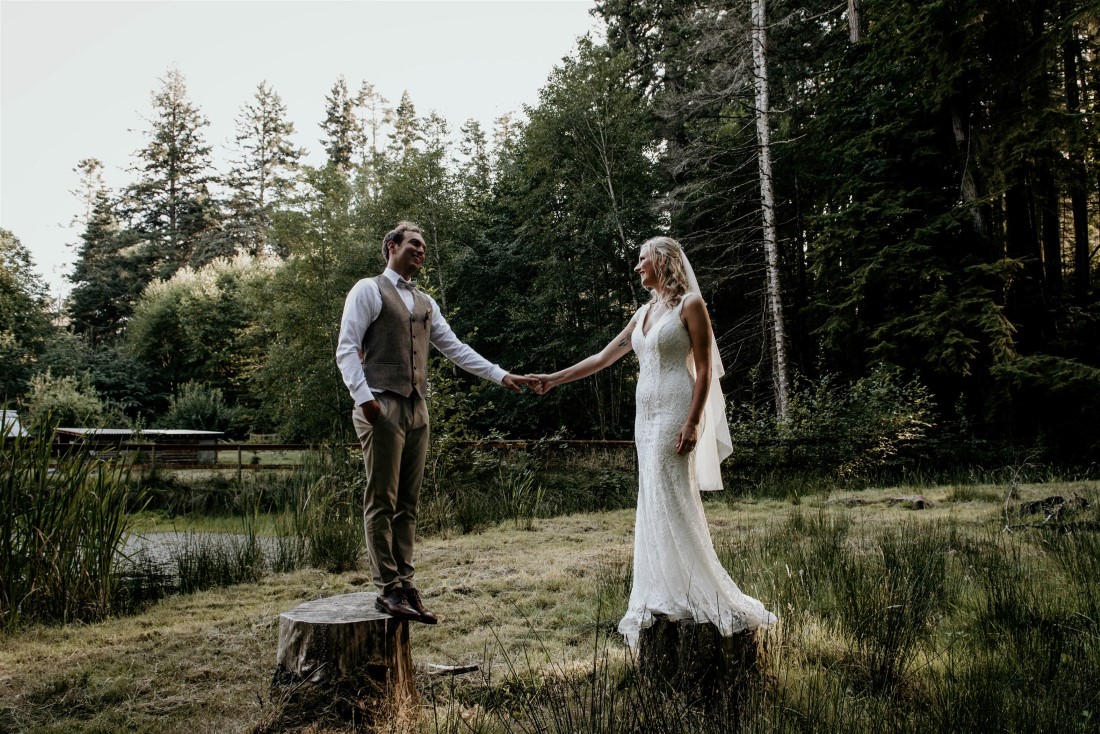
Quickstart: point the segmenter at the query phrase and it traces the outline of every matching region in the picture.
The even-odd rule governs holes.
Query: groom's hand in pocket
[[[381,411],[379,402],[375,399],[361,405],[360,409],[366,421],[373,426],[377,420]]]

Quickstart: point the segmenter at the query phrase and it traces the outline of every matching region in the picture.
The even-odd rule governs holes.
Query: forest
[[[1100,448],[1100,127],[1100,8],[1090,0],[772,0],[764,25],[751,18],[749,3],[718,0],[598,0],[593,11],[606,23],[606,39],[584,39],[548,76],[537,103],[486,127],[419,112],[409,91],[394,103],[352,72],[318,93],[319,130],[296,130],[276,89],[258,79],[254,98],[242,100],[228,167],[217,169],[205,113],[190,100],[184,69],[168,69],[151,95],[143,146],[134,152],[128,186],[112,189],[103,184],[103,160],[74,161],[82,232],[65,303],[52,303],[17,232],[0,230],[0,397],[31,425],[194,428],[312,443],[351,436],[351,402],[334,363],[334,350],[344,295],[357,280],[381,272],[380,238],[398,219],[419,222],[429,245],[420,284],[438,300],[455,331],[489,359],[516,373],[556,370],[600,349],[648,297],[632,272],[640,243],[664,232],[682,241],[699,275],[727,372],[722,382],[736,442],[757,446],[776,441],[882,446],[880,464],[963,465],[1018,451],[1045,462],[1086,467]],[[630,438],[635,367],[629,359],[595,377],[541,398],[507,393],[438,362],[433,365],[432,411],[438,429],[459,436]],[[322,147],[324,164],[303,164],[305,138]]]

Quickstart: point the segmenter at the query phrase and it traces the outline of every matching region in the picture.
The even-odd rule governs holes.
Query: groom
[[[355,404],[353,422],[362,447],[367,478],[364,494],[364,526],[373,580],[380,590],[376,603],[378,609],[395,617],[435,624],[439,618],[425,607],[414,582],[413,555],[418,497],[423,478],[429,435],[428,412],[426,404],[429,342],[460,368],[517,392],[532,379],[511,374],[493,364],[457,338],[432,297],[419,290],[411,279],[425,262],[426,244],[418,225],[401,221],[383,238],[382,247],[387,266],[383,274],[357,282],[346,297],[335,358]]]

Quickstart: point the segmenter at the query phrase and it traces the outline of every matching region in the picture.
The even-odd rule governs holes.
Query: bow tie
[[[399,288],[404,288],[410,290],[416,290],[418,284],[416,280],[407,280],[399,278],[396,283]]]

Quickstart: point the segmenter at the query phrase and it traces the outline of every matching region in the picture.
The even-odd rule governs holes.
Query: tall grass
[[[680,733],[849,732],[856,734],[947,731],[1093,732],[1100,728],[1100,634],[1096,607],[1100,574],[1100,536],[1089,510],[1058,525],[1007,533],[994,513],[987,524],[909,521],[893,527],[867,526],[845,512],[804,512],[796,507],[787,521],[715,539],[721,559],[746,592],[763,599],[782,619],[767,635],[766,671],[745,689],[724,689],[706,706],[700,706],[665,682],[639,674],[638,661],[620,650],[613,618],[624,610],[630,579],[629,563],[605,563],[596,574],[599,614],[611,616],[595,627],[590,664],[582,669],[552,663],[544,650],[496,663],[496,671],[479,681],[432,689],[435,732],[597,732],[601,734]]]
[[[544,441],[527,451],[502,451],[474,448],[452,448],[445,472],[439,472],[425,484],[421,494],[418,531],[426,535],[446,535],[478,532],[504,522],[514,522],[517,528],[533,530],[538,519],[579,513],[632,507],[636,500],[636,480],[633,450],[586,451],[560,447]]]
[[[127,511],[136,507],[140,497],[129,489],[126,465],[101,461],[86,451],[77,449],[54,460],[51,456],[52,437],[9,437],[0,432],[0,626],[12,627],[22,622],[83,621],[99,619],[113,610],[119,583],[114,564],[129,532]]]
[[[311,565],[333,572],[339,572],[358,568],[365,546],[362,512],[364,478],[361,461],[358,454],[346,451],[325,454],[318,457],[317,463],[307,468],[300,480],[297,506],[300,510],[299,526],[304,533]]]
[[[191,533],[174,554],[178,583],[179,593],[191,593],[209,588],[257,581],[263,576],[265,569],[264,553],[254,532],[240,535],[202,534]]]

